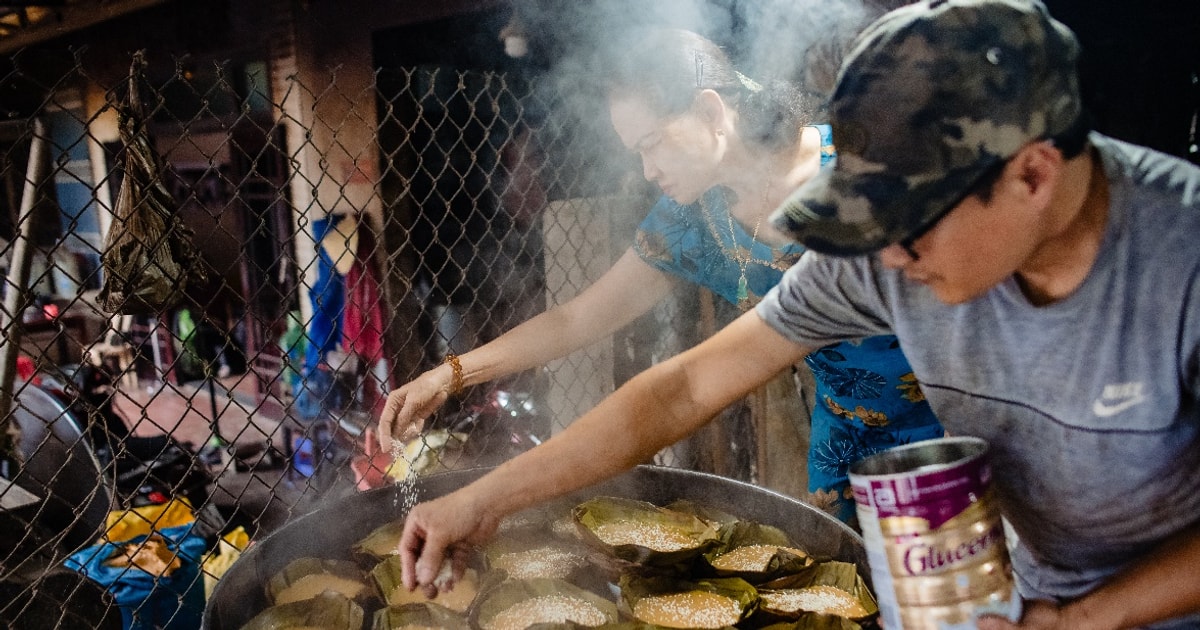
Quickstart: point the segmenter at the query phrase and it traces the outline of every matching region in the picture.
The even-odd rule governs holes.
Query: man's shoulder
[[[1095,146],[1103,159],[1110,177],[1117,175],[1129,178],[1134,186],[1142,189],[1153,188],[1184,195],[1182,202],[1194,204],[1200,202],[1200,166],[1181,157],[1144,146],[1131,143],[1093,131],[1088,140]]]
[[[875,255],[841,256],[826,254],[810,250],[806,250],[797,265],[803,264],[812,268],[808,273],[832,274],[849,279],[854,278],[876,284],[901,278],[900,274],[894,270],[887,269]]]
[[[1093,134],[1091,141],[1101,156],[1107,177],[1112,220],[1127,227],[1127,233],[1152,235],[1146,246],[1157,249],[1181,240],[1186,242],[1183,247],[1194,251],[1190,244],[1200,227],[1200,167],[1179,157],[1098,134]]]

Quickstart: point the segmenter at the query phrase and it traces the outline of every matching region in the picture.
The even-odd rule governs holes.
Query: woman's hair
[[[699,90],[713,89],[738,113],[739,134],[748,142],[770,151],[785,149],[797,141],[799,128],[813,122],[812,117],[818,106],[818,99],[787,82],[777,80],[759,83],[736,70],[724,51],[712,41],[696,33],[681,29],[661,27],[641,30],[617,41],[602,57],[602,67],[606,75],[604,87],[608,95],[633,94],[644,98],[664,115],[677,115],[689,110]]]

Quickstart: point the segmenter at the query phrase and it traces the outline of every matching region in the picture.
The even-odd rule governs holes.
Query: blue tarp
[[[345,308],[345,278],[336,269],[335,264],[323,247],[319,245],[342,217],[338,215],[331,215],[312,222],[313,238],[317,245],[317,279],[310,291],[310,300],[314,311],[308,325],[308,335],[309,345],[305,356],[304,369],[306,373],[312,371],[325,357],[329,351],[336,349],[341,340],[341,324]]]
[[[65,561],[66,566],[92,579],[112,593],[121,611],[125,630],[194,630],[199,628],[205,603],[203,580],[199,572],[206,547],[205,538],[192,534],[194,523],[157,531],[166,541],[169,549],[177,554],[181,565],[168,576],[157,576],[132,566],[112,567],[105,564],[106,560],[118,553],[125,544],[144,542],[149,537],[143,536],[119,543],[107,542],[86,548],[71,555]]]
[[[317,245],[317,265],[318,277],[310,292],[313,313],[307,327],[306,335],[307,341],[303,365],[300,376],[293,387],[294,400],[293,407],[298,419],[305,422],[312,422],[326,415],[329,410],[342,409],[348,402],[349,392],[339,385],[335,375],[325,360],[330,351],[337,349],[342,337],[342,324],[346,302],[345,277],[337,271],[335,263],[320,242],[335,228],[342,215],[331,215],[312,222],[313,237]]]

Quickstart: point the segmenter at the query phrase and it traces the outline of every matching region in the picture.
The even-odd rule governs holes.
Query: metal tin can
[[[890,630],[954,630],[973,627],[980,614],[995,614],[1018,620],[1022,604],[1015,588],[1001,520],[990,490],[991,474],[986,441],[967,437],[947,437],[890,449],[854,463],[849,473],[882,620]]]

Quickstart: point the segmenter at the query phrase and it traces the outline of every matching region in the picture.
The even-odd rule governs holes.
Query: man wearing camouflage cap
[[[771,328],[803,347],[880,328],[897,333],[933,408],[949,433],[989,440],[1002,510],[1019,537],[1011,556],[1024,599],[1056,602],[1028,606],[1024,628],[1200,628],[1200,353],[1200,246],[1200,170],[1187,162],[1083,131],[1074,36],[1038,3],[1020,0],[948,1],[914,5],[889,14],[865,30],[843,66],[830,108],[840,162],[794,193],[773,218],[777,225],[818,253],[799,263],[757,311]],[[996,619],[987,628],[1014,627]]]
[[[467,488],[413,510],[402,543],[406,584],[430,584],[448,549],[483,541],[505,514],[618,474],[703,425],[720,409],[816,347],[879,334],[896,333],[935,411],[949,433],[989,441],[1000,507],[1017,535],[1011,557],[1026,610],[1019,626],[1000,619],[981,619],[979,628],[1113,629],[1122,628],[1200,628],[1200,246],[1200,167],[1085,130],[1075,69],[1078,48],[1074,36],[1034,0],[933,0],[890,12],[865,30],[844,62],[830,106],[839,162],[797,190],[772,219],[811,250],[757,307],[696,348],[640,374],[557,437],[506,464]]]

